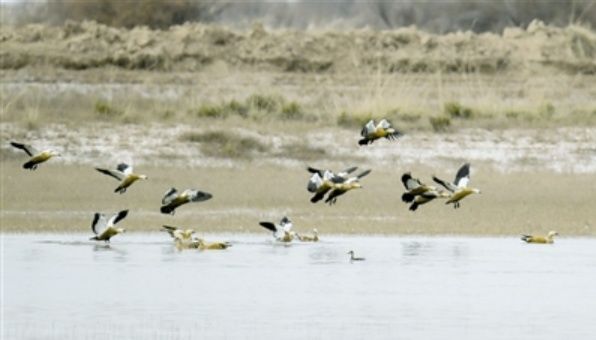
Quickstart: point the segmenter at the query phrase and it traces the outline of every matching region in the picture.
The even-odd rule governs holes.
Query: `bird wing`
[[[350,167],[340,172],[335,176],[340,177],[346,177],[353,172],[359,168],[357,167]]]
[[[129,175],[132,174],[133,170],[133,167],[125,163],[121,163],[117,165],[117,170],[121,172],[125,175]]]
[[[125,175],[121,172],[117,170],[111,170],[99,168],[94,168],[98,171],[106,175],[108,175],[118,180],[120,180],[124,179]]]
[[[366,137],[371,134],[376,130],[374,122],[374,120],[370,120],[363,128],[361,132],[361,135],[362,137]]]
[[[318,173],[314,173],[310,178],[307,186],[307,190],[310,192],[316,192],[318,188],[322,185],[322,179],[319,175]]]
[[[32,157],[38,154],[40,152],[33,147],[31,145],[18,143],[14,142],[10,142],[11,145],[16,148],[20,149],[24,151],[31,157]]]
[[[307,167],[307,171],[314,174],[317,174],[322,177],[324,172],[323,170],[318,169],[311,167]]]
[[[368,175],[368,174],[373,170],[370,169],[366,170],[357,175],[357,178],[360,179]]]
[[[188,196],[190,201],[195,202],[205,201],[210,199],[214,196],[213,195],[209,193],[197,190],[191,189],[189,189],[184,192],[186,192]]]
[[[293,224],[290,220],[285,217],[284,218],[281,222],[281,226],[285,232],[290,232],[293,226]]]
[[[178,195],[178,193],[176,189],[172,187],[167,191],[162,199],[162,205],[167,205],[171,203]]]
[[[419,187],[422,185],[419,179],[413,178],[410,173],[406,173],[402,175],[401,180],[405,188],[409,191]]]
[[[391,125],[387,119],[382,119],[377,125],[376,129],[387,129],[391,127]]]
[[[451,192],[455,192],[457,189],[457,187],[452,184],[440,179],[435,176],[433,176],[433,181],[434,181],[442,186]]]
[[[276,231],[277,233],[277,229],[274,223],[268,222],[259,222],[260,225],[265,228],[275,233]]]
[[[107,224],[106,216],[102,213],[95,213],[94,218],[92,222],[92,230],[96,235],[100,235],[106,228]]]
[[[173,226],[166,225],[162,225],[162,227],[163,231],[167,231],[170,235],[171,237],[175,237],[174,232],[179,229],[178,228]]]
[[[120,211],[116,214],[112,216],[111,217],[108,221],[108,227],[112,227],[113,226],[126,217],[128,213],[128,210],[124,210]]]
[[[470,164],[466,163],[459,169],[456,175],[454,182],[453,182],[457,187],[462,188],[466,187],[469,181],[470,173]]]

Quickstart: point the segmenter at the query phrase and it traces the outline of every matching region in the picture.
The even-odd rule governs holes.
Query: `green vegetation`
[[[259,154],[268,151],[269,147],[265,144],[252,137],[240,136],[227,131],[209,131],[201,133],[191,132],[183,134],[180,138],[181,141],[186,141],[195,143],[199,143],[202,153],[207,156],[221,158],[250,159]]]
[[[435,117],[429,117],[429,121],[432,127],[433,131],[438,132],[443,132],[447,130],[451,125],[451,119],[448,117],[442,116],[439,116]]]
[[[457,102],[448,102],[444,104],[444,110],[446,114],[452,118],[466,119],[470,119],[473,118],[474,114],[472,109],[468,107],[466,107],[462,105]]]

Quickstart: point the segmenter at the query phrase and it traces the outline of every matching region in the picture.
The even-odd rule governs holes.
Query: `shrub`
[[[450,116],[452,118],[454,118],[469,119],[473,117],[473,112],[471,108],[467,107],[464,106],[456,102],[448,102],[444,104],[444,112]]]
[[[100,118],[104,118],[110,119],[122,116],[123,112],[121,109],[111,106],[109,102],[103,100],[99,100],[95,102],[95,112]]]
[[[200,143],[201,152],[207,156],[221,158],[241,158],[250,159],[257,153],[262,153],[268,150],[267,146],[254,138],[245,136],[239,136],[226,131],[209,131],[201,133],[193,132],[186,133],[180,136],[181,141]]]
[[[221,106],[215,105],[206,104],[202,104],[197,110],[196,112],[196,116],[200,118],[223,118],[227,116],[226,111]]]
[[[442,132],[447,130],[451,125],[451,119],[448,117],[443,116],[439,116],[437,117],[429,117],[429,121],[432,127],[435,132]]]
[[[288,103],[284,103],[282,106],[281,114],[282,118],[287,119],[298,120],[303,118],[304,116],[302,109],[298,103],[294,101],[292,101]]]

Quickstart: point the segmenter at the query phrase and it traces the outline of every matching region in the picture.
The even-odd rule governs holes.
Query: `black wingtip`
[[[369,142],[369,140],[367,139],[362,139],[358,141],[358,144],[361,146],[367,145]]]
[[[412,202],[414,200],[415,196],[409,193],[404,193],[401,198],[403,202],[408,203]]]
[[[166,214],[171,214],[173,210],[170,206],[162,206],[160,209],[161,213]]]
[[[410,211],[416,211],[418,207],[418,203],[414,202],[409,208]]]

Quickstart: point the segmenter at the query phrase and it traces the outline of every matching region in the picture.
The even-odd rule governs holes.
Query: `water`
[[[325,234],[321,243],[285,245],[273,244],[266,235],[207,235],[207,240],[231,240],[235,246],[225,251],[177,251],[164,233],[144,234],[117,235],[109,246],[87,241],[88,234],[3,234],[2,311],[2,339],[370,339],[593,339],[596,333],[596,239],[560,238],[555,245],[527,245],[514,238],[337,236]],[[365,262],[350,263],[346,252],[352,248]]]

